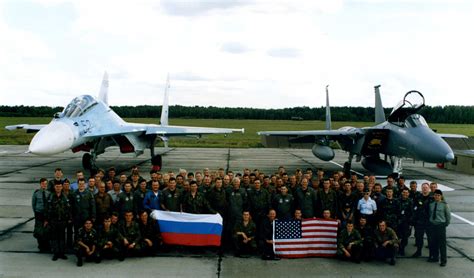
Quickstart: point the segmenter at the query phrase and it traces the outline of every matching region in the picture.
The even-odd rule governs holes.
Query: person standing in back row
[[[428,245],[430,242],[429,221],[429,205],[431,201],[430,189],[428,183],[422,183],[422,193],[417,196],[414,200],[413,209],[413,219],[415,231],[415,241],[417,249],[415,253],[411,257],[419,257],[422,255],[423,239],[425,232],[428,239]]]
[[[35,190],[32,197],[32,208],[34,213],[35,219],[34,233],[33,234],[37,240],[40,253],[45,253],[49,251],[49,243],[47,237],[46,230],[44,226],[45,218],[45,210],[48,199],[51,193],[47,190],[48,182],[46,178],[40,178],[40,188]]]
[[[66,260],[68,259],[65,255],[65,232],[67,224],[72,221],[72,213],[71,206],[68,199],[62,192],[63,185],[58,181],[56,181],[55,188],[55,192],[48,198],[45,215],[45,226],[50,226],[50,231],[51,245],[53,253],[52,260],[55,261],[59,258]]]

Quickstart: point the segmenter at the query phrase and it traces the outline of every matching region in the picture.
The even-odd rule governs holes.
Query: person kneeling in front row
[[[341,233],[339,237],[337,254],[341,259],[346,260],[350,260],[357,263],[360,263],[360,254],[362,241],[360,233],[354,228],[354,224],[352,222],[348,222],[345,229]]]
[[[253,254],[256,250],[257,247],[255,238],[256,232],[256,227],[254,223],[250,218],[250,214],[249,211],[243,211],[243,219],[234,226],[233,239],[235,251],[235,257],[242,257],[246,258]]]
[[[99,232],[98,235],[97,251],[99,256],[99,260],[103,259],[103,258],[107,259],[111,259],[118,258],[121,262],[124,259],[123,254],[120,249],[120,245],[123,240],[123,238],[119,232],[117,228],[112,225],[111,216],[105,215],[103,222],[103,226]]]
[[[380,220],[377,228],[374,233],[375,239],[375,248],[376,246],[375,255],[376,259],[385,261],[388,257],[390,260],[390,264],[395,266],[395,256],[397,253],[399,247],[398,238],[394,230],[387,226],[385,220]]]
[[[261,237],[263,249],[262,259],[265,260],[279,260],[280,258],[275,255],[273,248],[273,222],[275,221],[276,217],[276,212],[274,209],[270,209],[268,213],[267,217],[268,218],[263,221],[263,226],[261,232],[262,233]]]
[[[97,232],[92,228],[93,224],[91,219],[87,219],[84,223],[83,227],[79,228],[78,233],[76,237],[76,246],[77,266],[83,266],[83,257],[85,257],[87,261],[94,261],[98,264],[100,262],[96,248],[97,244]]]

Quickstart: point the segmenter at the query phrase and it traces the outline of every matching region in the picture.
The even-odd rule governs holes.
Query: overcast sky
[[[109,101],[111,105],[137,105],[146,104],[161,105],[167,72],[171,77],[170,104],[233,107],[279,108],[301,106],[319,107],[324,105],[325,86],[329,83],[331,106],[374,106],[373,85],[381,84],[382,101],[385,107],[393,107],[408,90],[417,89],[425,95],[427,105],[474,105],[473,85],[474,59],[474,1],[436,0],[385,1],[369,0],[365,1],[265,0],[198,0],[124,1],[0,0],[0,105],[37,105],[64,106],[74,97],[81,94],[98,94],[103,72],[108,70],[110,77]]]

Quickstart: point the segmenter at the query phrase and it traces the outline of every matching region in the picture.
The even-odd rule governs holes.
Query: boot
[[[83,263],[83,261],[82,257],[77,257],[77,265],[78,267],[82,267]]]

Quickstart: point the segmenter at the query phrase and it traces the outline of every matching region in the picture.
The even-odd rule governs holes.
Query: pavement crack
[[[471,261],[472,262],[474,262],[474,258],[472,258],[466,254],[466,253],[461,250],[457,248],[453,245],[448,242],[446,244],[452,249],[454,250],[462,256],[462,257],[467,259]]]
[[[76,158],[64,158],[66,159],[61,159],[44,163],[30,166],[26,168],[17,169],[12,171],[4,172],[0,172],[0,176],[5,175],[22,171],[31,169],[32,168],[44,166],[50,164],[59,162],[69,160],[74,159]]]
[[[25,221],[17,224],[5,230],[1,231],[0,232],[0,241],[1,241],[7,237],[12,231],[24,225],[30,221],[35,219],[33,218],[35,217],[30,217],[32,218],[27,218],[29,219]]]
[[[316,165],[300,156],[288,151],[283,149],[283,151],[295,157],[312,166],[312,168],[319,168]]]

